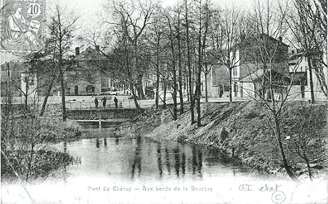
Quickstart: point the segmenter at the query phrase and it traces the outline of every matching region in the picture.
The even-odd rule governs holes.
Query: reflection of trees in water
[[[181,176],[180,175],[180,150],[178,145],[177,147],[173,149],[175,161],[175,165],[174,165],[177,177]]]
[[[192,174],[194,175],[196,172],[196,163],[197,165],[196,156],[196,147],[194,146],[192,146]]]
[[[194,176],[196,174],[196,170],[197,170],[198,176],[202,177],[202,165],[203,159],[202,150],[198,148],[194,145],[192,147],[192,172]]]
[[[157,159],[159,172],[159,176],[162,177],[163,173],[162,163],[161,152],[161,144],[159,143],[157,143]]]
[[[198,149],[198,164],[197,165],[198,169],[198,173],[201,178],[202,176],[202,164],[203,160],[202,151]]]
[[[170,160],[169,156],[169,152],[166,146],[165,149],[165,153],[166,165],[168,172],[169,176],[171,173]]]
[[[107,138],[105,136],[103,140],[104,140],[104,146],[107,147]]]
[[[115,140],[115,144],[118,145],[119,145],[119,137],[116,137]]]
[[[100,147],[100,143],[99,138],[96,138],[96,148],[99,148]]]
[[[182,170],[182,174],[184,177],[185,173],[186,163],[186,158],[184,145],[183,143],[182,157],[181,166]]]
[[[141,172],[141,136],[137,136],[136,141],[136,145],[137,145],[136,147],[134,159],[132,167],[132,171],[131,174],[132,180],[135,176],[135,171],[137,167],[138,172],[138,176],[140,176]]]

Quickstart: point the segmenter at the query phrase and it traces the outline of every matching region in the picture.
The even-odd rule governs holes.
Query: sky
[[[88,32],[100,27],[103,21],[102,18],[104,11],[103,6],[110,0],[47,0],[47,15],[49,15],[54,8],[56,4],[60,5],[66,11],[74,14],[69,14],[73,16],[79,17],[78,23],[78,33],[82,35],[86,32]],[[242,9],[249,7],[256,0],[212,0],[213,4],[221,7],[222,8],[228,7],[233,5]],[[185,0],[165,0],[161,0],[164,7],[176,5],[175,4],[179,1],[182,3]],[[13,59],[9,55],[8,57],[7,53],[0,52],[0,64],[5,61]],[[261,1],[267,1],[263,0]]]
[[[57,2],[62,6],[69,10],[74,12],[76,16],[79,16],[79,23],[82,27],[86,26],[90,28],[97,27],[101,22],[101,17],[104,10],[103,6],[109,0],[55,0],[51,0],[51,4]],[[238,7],[243,8],[247,7],[255,1],[253,0],[211,0],[215,5],[219,5],[221,7],[225,7],[233,5]],[[175,4],[179,1],[181,2],[184,0],[162,0],[163,6],[171,6]]]

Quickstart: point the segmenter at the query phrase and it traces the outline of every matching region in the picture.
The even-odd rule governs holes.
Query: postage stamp
[[[3,0],[3,4],[1,7],[1,38],[0,49],[2,50],[16,52],[23,52],[34,51],[39,50],[42,46],[42,31],[44,27],[45,21],[45,10],[46,4],[45,0]]]

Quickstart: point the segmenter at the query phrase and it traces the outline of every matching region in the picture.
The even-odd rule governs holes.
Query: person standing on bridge
[[[97,109],[98,107],[98,100],[96,96],[94,100],[95,106]]]
[[[103,104],[104,109],[106,106],[106,100],[107,100],[105,96],[104,96],[102,100]]]
[[[114,101],[116,109],[118,108],[118,100],[115,96],[114,98]]]

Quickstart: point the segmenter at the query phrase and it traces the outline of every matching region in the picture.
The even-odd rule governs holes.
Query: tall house
[[[233,70],[232,74],[233,82],[232,90],[233,92],[233,97],[240,98],[255,98],[261,95],[265,98],[270,97],[268,91],[268,86],[274,84],[278,84],[274,82],[282,80],[288,82],[288,45],[284,43],[281,36],[277,39],[265,34],[260,35],[255,37],[244,38],[243,37],[234,54],[236,54],[236,66]],[[274,92],[279,92],[284,91],[277,87],[273,86]]]

